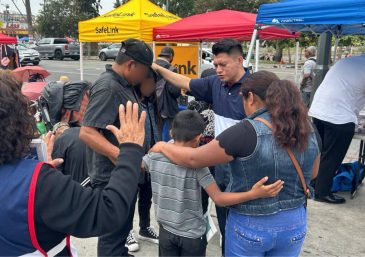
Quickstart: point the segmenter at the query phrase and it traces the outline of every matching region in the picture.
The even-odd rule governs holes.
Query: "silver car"
[[[100,60],[105,61],[109,59],[115,59],[120,49],[121,45],[120,43],[116,43],[109,46],[100,50],[99,54],[99,58]]]
[[[27,64],[31,63],[34,65],[38,65],[40,62],[40,56],[39,52],[33,49],[27,48],[26,46],[22,45],[18,45],[18,49],[20,62],[22,66]]]

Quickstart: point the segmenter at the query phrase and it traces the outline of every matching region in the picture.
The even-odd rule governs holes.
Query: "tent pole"
[[[249,68],[249,65],[250,61],[253,51],[254,44],[257,37],[258,31],[258,29],[257,24],[255,28],[256,29],[254,29],[250,44],[248,54],[247,53],[246,61],[244,63],[245,68]]]
[[[80,42],[80,79],[83,80],[84,80],[84,76],[83,65],[83,42]]]
[[[199,44],[198,55],[198,75],[199,79],[201,75],[202,70],[201,72],[202,60],[202,43],[200,40]]]
[[[260,41],[258,38],[256,41],[256,45],[255,52],[256,50],[255,59],[255,71],[256,73],[259,69],[259,57],[260,45]]]
[[[299,53],[299,42],[300,41],[296,40],[296,50],[295,65],[295,77],[294,79],[295,83],[298,83],[298,69]]]
[[[334,53],[333,61],[333,65],[336,61],[337,55],[337,50],[339,42],[339,37],[336,37],[335,40],[334,52],[333,55]]]
[[[156,60],[155,55],[156,57],[156,43],[154,40],[152,44],[154,57],[154,62]]]

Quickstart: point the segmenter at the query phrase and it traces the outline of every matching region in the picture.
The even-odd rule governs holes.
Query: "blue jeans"
[[[302,207],[291,210],[283,211],[276,214],[263,216],[247,216],[231,211],[229,212],[226,229],[226,247],[225,256],[284,256],[299,256],[306,234],[307,227],[306,224],[306,210]]]
[[[213,175],[218,186],[222,192],[226,191],[227,185],[229,184],[230,180],[230,170],[231,168],[229,163],[225,163],[227,164],[222,164],[215,166],[215,171]],[[219,227],[222,237],[222,256],[224,256],[225,250],[225,234],[226,222],[228,210],[226,207],[221,207],[217,205],[216,206],[216,210],[218,223]]]

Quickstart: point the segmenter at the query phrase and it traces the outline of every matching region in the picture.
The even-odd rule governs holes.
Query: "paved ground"
[[[48,70],[52,74],[46,80],[50,81],[58,80],[61,75],[67,76],[72,80],[80,80],[80,65],[79,61],[69,60],[71,59],[66,59],[62,61],[50,60],[41,60],[40,65],[41,66]],[[98,75],[104,71],[106,64],[111,64],[111,61],[104,62],[94,58],[93,60],[84,60],[84,79],[93,82],[97,79]],[[261,69],[269,70],[275,72],[281,78],[290,79],[294,78],[294,69],[278,68],[273,68],[273,65],[269,65],[263,64]]]
[[[361,186],[355,199],[349,200],[349,193],[342,193],[348,201],[343,205],[336,206],[310,201],[308,207],[308,233],[301,256],[341,256],[345,257],[365,256],[365,223],[364,219],[365,207],[365,190]],[[58,79],[60,75],[68,75],[72,80],[79,79],[79,62],[73,61],[47,61],[43,60],[40,64],[52,73],[48,80],[54,80]],[[96,252],[97,238],[91,238],[89,239],[74,239],[73,242],[77,247],[79,252],[79,256],[96,256]],[[104,69],[106,62],[102,62],[97,60],[85,61],[85,79],[93,82]],[[141,250],[134,255],[138,256],[157,256],[157,246],[149,243],[141,242]],[[220,251],[219,244],[219,236],[215,234],[215,237],[209,242],[207,256],[219,256]],[[262,68],[275,72],[282,78],[293,79],[293,69],[282,69],[278,68],[274,69],[271,65],[266,65]],[[354,140],[347,154],[345,161],[351,161],[356,160],[359,144],[359,140]],[[137,232],[138,222],[138,214],[136,214],[134,225]],[[215,215],[214,209],[211,214]],[[155,222],[153,221],[154,226],[157,227]]]

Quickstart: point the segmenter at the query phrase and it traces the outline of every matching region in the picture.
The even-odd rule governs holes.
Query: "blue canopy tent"
[[[283,28],[293,32],[310,32],[318,34],[325,32],[331,32],[336,38],[336,48],[339,36],[348,35],[365,35],[365,0],[304,0],[300,1],[294,0],[285,0],[281,2],[260,5],[256,21],[256,24],[261,24]],[[251,43],[248,58],[251,59],[253,44],[255,39],[254,37],[258,33],[254,33]]]
[[[330,32],[337,37],[344,35],[365,35],[365,0],[304,0],[300,1],[292,0],[288,0],[271,4],[263,4],[260,6],[256,21],[257,24],[273,25],[279,27],[287,29],[293,32],[301,31],[302,32],[310,32],[317,33]]]

